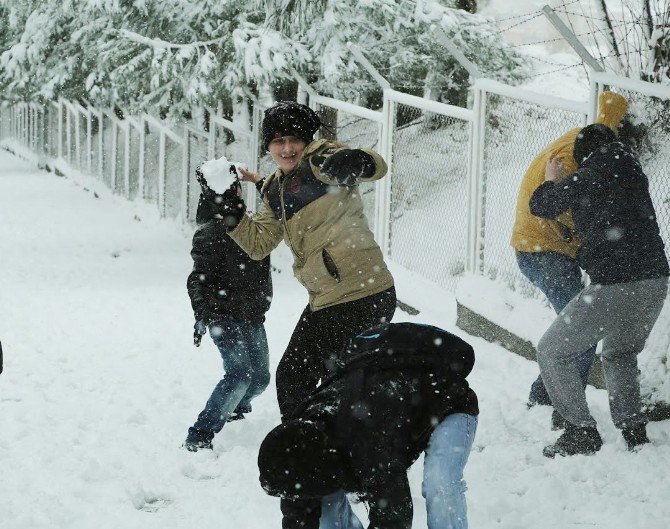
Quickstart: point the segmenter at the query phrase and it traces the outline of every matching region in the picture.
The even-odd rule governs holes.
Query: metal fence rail
[[[637,116],[654,130],[643,149],[642,163],[647,173],[664,238],[670,239],[670,184],[666,176],[670,160],[669,87],[593,72],[589,101],[581,102],[549,97],[485,79],[477,79],[474,85],[473,109],[464,109],[397,92],[385,86],[382,110],[376,111],[320,95],[299,79],[309,95],[309,102],[329,128],[325,133],[352,146],[376,149],[389,163],[389,177],[360,187],[368,219],[383,250],[390,259],[452,291],[464,270],[496,279],[531,297],[538,293],[519,273],[510,241],[519,184],[530,162],[544,147],[570,129],[593,121],[598,93],[608,86],[626,95]],[[268,175],[275,167],[263,146],[260,127],[265,107],[258,103],[250,105],[249,122],[232,122],[209,108],[199,123],[169,123],[149,115],[132,116],[64,100],[43,105],[25,103],[0,107],[0,139],[10,139],[42,156],[96,177],[124,198],[155,203],[161,215],[193,222],[200,189],[194,177],[195,167],[204,160],[223,156],[246,164],[253,171]],[[245,196],[251,210],[260,203],[255,187],[246,184]]]

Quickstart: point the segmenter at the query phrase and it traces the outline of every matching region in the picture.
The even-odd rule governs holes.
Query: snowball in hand
[[[224,155],[220,159],[205,161],[201,166],[201,171],[209,187],[215,192],[222,195],[235,181],[236,177],[235,173],[230,171],[231,165],[238,169],[242,167],[246,169],[246,165],[238,162],[229,161]]]

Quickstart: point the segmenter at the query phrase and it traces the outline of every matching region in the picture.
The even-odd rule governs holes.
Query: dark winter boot
[[[562,430],[566,428],[567,421],[554,409],[552,413],[551,420],[551,430],[555,431]]]
[[[243,419],[245,418],[245,414],[252,412],[251,404],[247,406],[238,406],[228,418],[226,422],[230,422]]]
[[[199,450],[212,450],[213,446],[211,441],[195,441],[187,439],[183,444],[183,448],[191,452],[196,452]]]
[[[214,436],[214,432],[207,432],[199,430],[191,426],[186,439],[182,447],[191,452],[196,452],[204,449],[213,450],[212,441]]]
[[[549,458],[553,458],[557,455],[564,456],[568,456],[581,454],[586,455],[593,454],[601,448],[602,442],[600,435],[595,427],[579,427],[566,422],[565,431],[557,440],[554,444],[546,446],[543,451],[543,455]]]
[[[650,442],[647,436],[646,431],[646,425],[642,424],[632,428],[625,428],[622,430],[622,434],[627,444],[628,450],[635,451],[640,445],[646,444]]]

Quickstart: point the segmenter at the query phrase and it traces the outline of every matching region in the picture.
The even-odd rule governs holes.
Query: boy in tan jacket
[[[328,374],[328,366],[348,341],[366,329],[392,320],[396,305],[394,282],[365,217],[358,183],[381,179],[387,172],[386,162],[375,152],[368,149],[351,149],[339,142],[312,139],[322,124],[315,112],[307,106],[292,102],[282,102],[266,110],[262,126],[263,143],[279,168],[265,179],[262,190],[264,206],[261,212],[251,216],[240,214],[245,208],[241,201],[226,206],[231,213],[230,237],[253,259],[262,260],[283,240],[292,251],[294,275],[308,292],[309,302],[300,317],[277,368],[276,382],[279,407],[284,420],[316,388],[318,381]],[[363,528],[352,512],[342,491],[323,499],[322,519],[325,524]],[[261,176],[242,169],[244,180],[256,182]]]

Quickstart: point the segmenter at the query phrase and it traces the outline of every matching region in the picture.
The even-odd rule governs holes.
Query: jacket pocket
[[[324,265],[329,274],[338,282],[342,281],[341,280],[340,272],[335,262],[331,256],[325,248],[322,251],[322,257]]]

